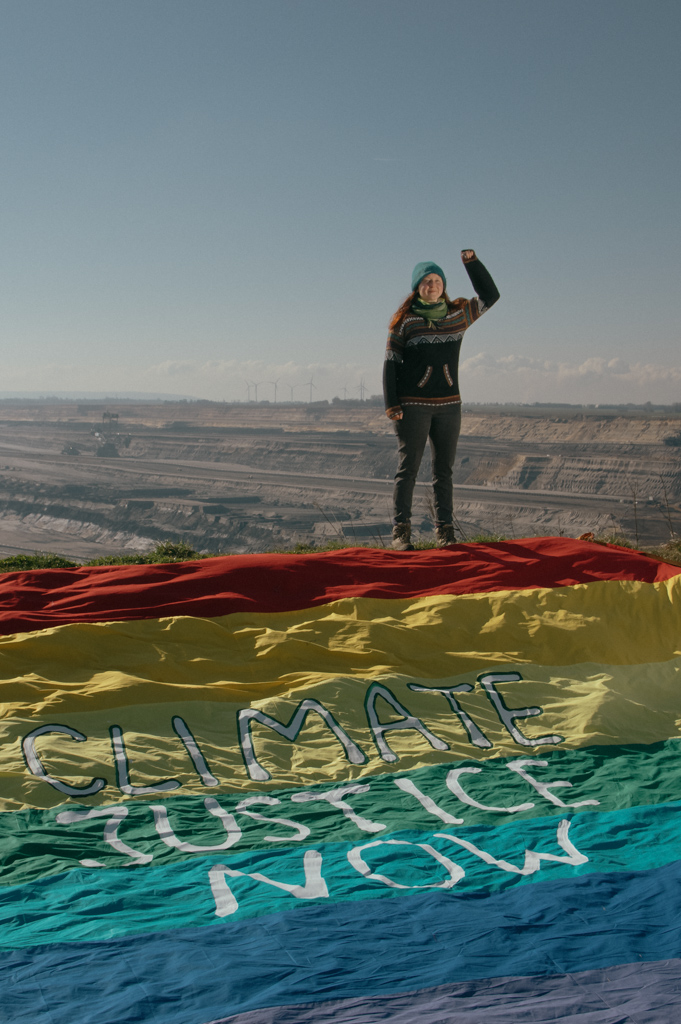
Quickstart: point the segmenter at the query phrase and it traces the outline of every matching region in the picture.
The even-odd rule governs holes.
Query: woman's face
[[[420,297],[424,302],[433,303],[438,302],[443,295],[444,289],[442,278],[437,274],[432,273],[425,276],[420,282],[418,286],[418,293]]]

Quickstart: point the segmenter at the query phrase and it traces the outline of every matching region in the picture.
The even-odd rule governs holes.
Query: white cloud
[[[178,394],[217,401],[244,401],[255,396],[254,384],[258,384],[258,398],[273,401],[276,381],[278,401],[303,400],[330,400],[336,397],[358,398],[363,383],[365,397],[381,391],[380,362],[369,368],[355,364],[299,363],[291,361],[272,363],[261,360],[165,360],[164,361],[142,367],[55,364],[7,369],[3,374],[3,391],[56,393],[79,391],[116,393],[125,392],[153,392]]]
[[[630,363],[620,358],[592,357],[580,363],[558,362],[517,355],[494,357],[484,352],[462,361],[459,380],[466,399],[472,401],[517,402],[552,401],[579,404],[625,403],[630,402],[641,404],[647,402],[670,404],[681,401],[681,366],[665,366],[649,363]]]
[[[254,397],[257,383],[259,399],[274,400],[274,386],[276,381],[278,400],[307,400],[312,395],[313,400],[330,399],[336,397],[358,398],[363,381],[367,397],[380,391],[380,368],[375,366],[370,369],[354,364],[300,363],[292,362],[272,363],[261,360],[224,360],[220,361],[167,361],[147,367],[142,375],[147,388],[153,381],[164,382],[163,389],[168,390],[167,383],[170,377],[174,382],[173,389],[177,390],[181,381],[181,390],[199,397],[221,400],[246,400],[249,396]]]
[[[328,363],[270,362],[263,360],[168,360],[141,367],[121,365],[102,366],[56,364],[4,369],[3,389],[53,392],[78,390],[118,392],[126,391],[172,393],[213,400],[242,401],[255,397],[254,383],[258,384],[258,398],[273,401],[275,380],[278,400],[312,400],[359,397],[363,381],[366,395],[381,393],[381,363]],[[521,354],[493,355],[482,351],[461,362],[460,383],[464,400],[475,402],[558,402],[593,404],[632,402],[670,404],[681,401],[681,366],[665,366],[653,363],[630,363],[623,359],[594,356],[581,362],[545,360]]]

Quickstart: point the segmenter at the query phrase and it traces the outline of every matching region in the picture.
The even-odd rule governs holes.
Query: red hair
[[[418,296],[418,290],[415,290],[410,293],[397,310],[391,319],[389,325],[390,330],[395,329],[406,315],[410,312],[412,304]],[[442,295],[449,309],[460,308],[467,302],[464,298],[450,299],[445,289]]]

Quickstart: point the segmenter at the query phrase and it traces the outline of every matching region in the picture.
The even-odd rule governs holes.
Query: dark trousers
[[[427,439],[430,444],[436,525],[452,524],[453,518],[453,495],[452,474],[461,423],[461,404],[432,407],[403,405],[403,419],[394,421],[395,431],[398,439],[399,461],[393,494],[394,514],[393,525],[409,523],[411,519],[413,492]]]

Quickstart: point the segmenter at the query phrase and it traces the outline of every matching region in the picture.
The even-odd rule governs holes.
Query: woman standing
[[[463,250],[461,255],[477,298],[449,300],[444,272],[437,264],[430,262],[417,263],[412,276],[412,291],[391,319],[384,366],[384,395],[387,415],[394,423],[398,440],[399,462],[394,488],[393,549],[411,551],[411,518],[413,491],[427,439],[431,448],[437,543],[441,547],[454,542],[452,473],[461,421],[461,401],[458,382],[458,365],[461,343],[465,330],[498,300],[499,293],[489,273],[472,250]]]

